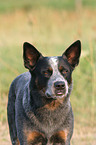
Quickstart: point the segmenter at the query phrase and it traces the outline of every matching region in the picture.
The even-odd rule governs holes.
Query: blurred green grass
[[[96,125],[96,81],[96,20],[95,15],[96,17],[96,11],[95,9],[96,3],[94,0],[90,1],[82,0],[82,9],[78,10],[75,10],[75,2],[68,0],[63,1],[63,0],[59,1],[59,0],[54,1],[48,0],[33,1],[29,0],[25,1],[26,0],[16,1],[8,0],[0,1],[0,123],[5,124],[7,120],[6,113],[7,100],[8,90],[11,83],[14,78],[25,71],[28,71],[23,67],[22,48],[23,42],[27,41],[31,43],[38,48],[38,49],[44,56],[61,55],[68,46],[75,40],[80,39],[82,43],[82,54],[79,65],[73,73],[73,90],[71,96],[71,101],[73,108],[75,119],[75,134],[73,138],[72,144],[77,145],[75,140],[76,136],[79,144],[86,145],[91,145],[89,144],[95,145]],[[81,137],[78,140],[78,134]],[[84,137],[84,134],[89,135]],[[92,9],[88,9],[89,6]]]
[[[35,0],[36,1],[32,0],[26,0],[28,1],[24,0],[16,1],[17,0],[12,1],[14,0],[3,0],[5,1],[0,0],[0,11],[3,12],[12,11],[18,9],[28,10],[32,9],[36,9],[44,7],[49,8],[54,8],[52,9],[56,8],[54,9],[58,8],[56,9],[62,9],[67,8],[65,9],[70,8],[68,9],[72,8],[70,9],[74,8],[74,1],[72,0],[73,1],[68,0],[64,0],[58,1],[60,0],[52,0],[54,1],[50,0],[39,0],[41,1]]]
[[[64,9],[69,10],[71,10],[76,8],[76,4],[80,2],[81,4],[82,2],[82,6],[85,7],[95,8],[96,4],[96,1],[94,0],[52,0],[54,1],[50,0],[38,0],[40,1],[36,0],[35,1],[33,0],[17,0],[19,1],[15,0],[0,0],[0,12],[4,13],[5,12],[10,12],[14,11],[18,9],[22,9],[28,11],[31,9],[39,9],[43,7],[48,8],[60,10]]]

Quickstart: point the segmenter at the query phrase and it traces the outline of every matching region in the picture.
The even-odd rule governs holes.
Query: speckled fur
[[[70,95],[72,88],[72,73],[76,65],[78,64],[81,50],[81,45],[79,40],[74,43],[64,52],[62,56],[58,57],[44,57],[39,53],[35,47],[28,43],[24,43],[24,55],[23,53],[24,63],[25,67],[29,69],[29,72],[24,73],[17,77],[12,83],[10,87],[9,94],[7,110],[9,127],[10,135],[12,143],[12,145],[70,145],[70,141],[72,136],[74,124],[74,119],[71,105],[70,100]],[[65,85],[65,93],[60,96],[56,95],[55,93],[54,82],[56,82],[57,81],[63,81]],[[65,72],[62,72],[60,69],[61,66],[63,66]],[[50,99],[46,94],[48,93],[50,95]]]

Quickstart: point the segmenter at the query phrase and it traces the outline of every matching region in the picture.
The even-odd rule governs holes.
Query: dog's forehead
[[[58,64],[59,60],[57,56],[53,56],[55,57],[49,57],[48,61],[52,68],[56,68]]]
[[[57,66],[59,66],[64,65],[65,67],[68,66],[68,62],[67,59],[64,59],[60,56],[52,56],[54,57],[49,57],[48,60],[49,66],[50,64],[52,68],[57,68]]]
[[[57,70],[59,66],[64,66],[65,68],[69,66],[67,60],[65,59],[61,56],[54,56],[50,57],[42,57],[44,58],[40,60],[37,66],[38,66],[38,68],[46,68],[50,67],[54,70]],[[41,67],[41,66],[42,66],[43,67]]]

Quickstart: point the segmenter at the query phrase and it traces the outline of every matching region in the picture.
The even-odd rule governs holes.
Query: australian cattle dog
[[[23,53],[24,65],[29,71],[22,74],[17,77],[12,83],[10,89],[7,109],[9,128],[12,145],[70,145],[70,141],[72,136],[74,124],[74,120],[73,113],[70,101],[70,96],[72,88],[72,73],[76,66],[78,65],[81,51],[81,42],[78,40],[69,46],[61,56],[45,57],[32,45],[26,42],[24,43],[23,48]]]

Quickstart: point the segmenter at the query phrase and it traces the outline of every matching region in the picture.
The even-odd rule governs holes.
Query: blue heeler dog
[[[74,121],[72,109],[70,102],[70,95],[72,88],[72,73],[76,66],[78,65],[81,51],[81,44],[79,40],[78,40],[69,46],[61,56],[47,57],[43,57],[41,53],[32,45],[26,42],[25,42],[23,46],[23,51],[24,65],[28,70],[29,68],[29,72],[24,73],[19,76],[12,82],[9,93],[8,105],[7,110],[9,127],[12,144],[13,145],[70,145],[70,141],[72,136],[73,131]]]

